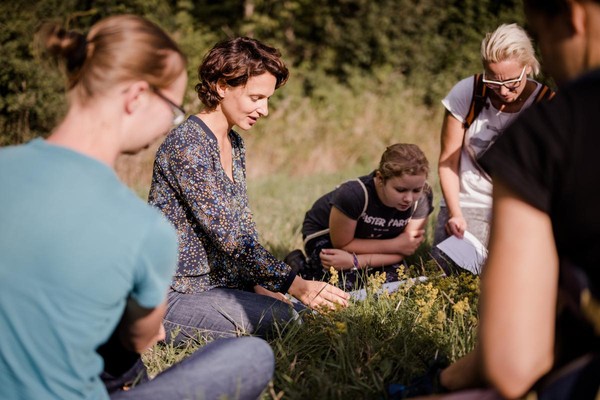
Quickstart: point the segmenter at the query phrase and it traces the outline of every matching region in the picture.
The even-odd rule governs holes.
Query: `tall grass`
[[[385,147],[398,142],[418,143],[431,161],[436,160],[438,152],[438,139],[441,120],[440,108],[429,109],[418,102],[420,96],[405,86],[401,76],[389,75],[382,81],[371,78],[358,81],[355,88],[333,83],[325,78],[309,99],[302,94],[302,80],[291,79],[289,83],[277,92],[273,101],[272,114],[245,137],[248,148],[248,177],[253,178],[267,176],[277,173],[284,173],[295,177],[347,171],[357,165],[371,169],[376,166]]]
[[[303,78],[294,79],[294,74],[287,84],[276,92],[271,101],[270,115],[249,132],[239,131],[244,138],[247,149],[247,171],[249,184],[273,176],[286,176],[292,179],[303,177],[315,177],[312,181],[304,181],[312,185],[320,180],[322,175],[337,174],[342,178],[358,172],[368,172],[376,167],[380,157],[387,146],[399,142],[414,143],[420,146],[428,158],[434,172],[439,148],[439,135],[442,114],[441,107],[428,108],[418,101],[422,96],[406,86],[401,76],[391,74],[381,79],[370,78],[358,79],[354,88],[339,84],[330,79],[323,78],[320,85],[312,90],[312,96],[306,98]],[[159,142],[153,144],[145,151],[134,156],[124,156],[119,159],[117,168],[122,179],[144,197],[150,182],[153,158]],[[437,177],[433,172],[431,184],[435,184]],[[197,106],[197,101],[192,101],[192,107]],[[188,109],[192,114],[198,109]],[[188,98],[195,97],[189,93]]]
[[[270,386],[263,396],[262,400],[287,399],[383,399],[390,383],[406,383],[423,374],[431,360],[443,358],[453,361],[471,350],[476,340],[478,284],[478,277],[467,274],[442,279],[431,269],[429,279],[422,283],[410,278],[418,268],[405,274],[406,283],[393,293],[381,292],[382,275],[369,278],[366,300],[353,300],[348,308],[322,313],[307,311],[301,313],[302,323],[293,322],[278,327],[278,333],[270,342],[276,358],[275,376]],[[198,347],[196,343],[180,349],[169,344],[156,346],[143,357],[152,375],[184,358]]]
[[[354,166],[346,171],[291,177],[289,175],[280,173],[269,176],[251,179],[248,185],[249,198],[262,243],[279,258],[283,258],[287,253],[295,248],[302,248],[301,230],[304,214],[316,199],[346,180],[370,172],[366,169]]]
[[[382,399],[387,385],[392,382],[407,382],[423,373],[429,360],[443,355],[452,360],[470,350],[474,340],[473,332],[477,322],[474,311],[476,307],[476,278],[466,276],[441,280],[433,278],[427,283],[412,284],[410,280],[395,293],[375,295],[382,281],[376,277],[371,279],[367,298],[352,304],[346,309],[324,314],[305,313],[302,324],[288,330],[271,343],[276,353],[277,365],[274,383],[277,392],[287,399]]]
[[[317,198],[345,180],[369,173],[375,168],[385,147],[398,142],[417,143],[429,158],[432,172],[429,180],[434,188],[436,203],[439,199],[436,169],[441,110],[428,108],[418,103],[399,77],[390,76],[382,79],[359,81],[354,89],[324,81],[309,98],[303,96],[302,82],[294,83],[294,79],[275,95],[269,118],[260,122],[252,132],[242,133],[246,141],[249,197],[262,243],[281,259],[294,248],[302,248],[300,229],[304,214]],[[276,357],[276,375],[263,399],[379,399],[384,397],[385,387],[389,382],[407,382],[425,370],[427,361],[440,352],[453,360],[468,352],[475,342],[478,280],[472,276],[464,275],[443,279],[438,277],[439,271],[427,257],[428,242],[419,255],[410,259],[415,266],[406,277],[428,276],[426,283],[404,285],[397,293],[375,295],[380,281],[371,279],[369,295],[366,300],[352,303],[349,308],[329,313],[304,313],[301,324],[288,326],[270,341]],[[119,170],[120,176],[144,198],[147,194],[156,143],[142,154],[120,160]],[[189,354],[195,347],[179,349],[163,344],[144,356],[151,373],[156,373]]]

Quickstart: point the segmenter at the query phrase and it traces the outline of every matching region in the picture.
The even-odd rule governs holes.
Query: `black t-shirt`
[[[427,185],[417,203],[409,210],[401,211],[393,207],[385,206],[380,200],[376,192],[373,173],[358,178],[364,186],[356,179],[345,182],[332,191],[319,198],[305,216],[302,232],[304,238],[314,233],[323,231],[329,228],[329,221],[331,206],[335,207],[352,220],[356,220],[357,224],[354,237],[364,239],[387,239],[395,237],[402,233],[411,218],[426,218],[433,210],[431,189]],[[367,192],[367,197],[365,197],[365,188]],[[367,206],[365,211],[365,200]]]
[[[515,123],[511,125],[482,159],[481,164],[496,178],[500,179],[531,205],[549,214],[552,221],[557,251],[561,259],[567,259],[584,269],[596,286],[600,286],[599,252],[600,244],[600,169],[597,158],[600,151],[600,69],[584,76],[561,89],[552,101],[539,104],[526,110]]]
[[[600,239],[600,170],[596,158],[600,149],[600,69],[582,77],[559,91],[552,101],[534,106],[524,112],[520,117],[500,138],[480,162],[491,174],[494,179],[500,179],[528,203],[549,215],[551,219],[556,247],[560,261],[559,304],[556,323],[555,364],[557,368],[590,351],[600,351],[600,338],[594,331],[600,328],[597,318],[590,320],[590,315],[597,315],[598,309],[581,302],[583,290],[591,290],[598,300],[600,285],[600,264],[598,260]]]

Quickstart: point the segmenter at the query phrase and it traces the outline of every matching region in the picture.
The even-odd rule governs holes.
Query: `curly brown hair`
[[[252,38],[244,37],[238,37],[217,43],[207,54],[198,69],[198,76],[199,82],[195,87],[198,97],[208,110],[214,110],[222,99],[217,90],[221,82],[233,87],[245,85],[250,77],[258,76],[267,72],[272,74],[276,79],[276,89],[285,84],[289,76],[289,71],[284,63],[278,50]]]

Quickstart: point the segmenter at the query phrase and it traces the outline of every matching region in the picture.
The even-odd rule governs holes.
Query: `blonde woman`
[[[600,177],[596,160],[600,139],[598,134],[600,74],[600,0],[524,0],[524,6],[529,24],[537,35],[546,67],[561,89],[553,100],[527,110],[483,158],[481,163],[494,179],[492,234],[490,238],[490,252],[481,282],[479,342],[473,351],[436,375],[439,389],[455,392],[434,397],[451,400],[483,399],[490,400],[524,398],[546,400],[592,400],[600,398],[600,279],[597,250],[600,239],[600,214],[598,210]]]
[[[530,38],[522,28],[515,24],[504,24],[485,36],[481,44],[481,59],[484,73],[479,76],[482,93],[477,93],[476,77],[468,77],[456,84],[442,102],[446,110],[441,133],[441,150],[438,167],[440,182],[443,194],[435,232],[434,245],[451,235],[461,238],[467,230],[487,246],[492,202],[492,181],[479,164],[478,159],[493,145],[495,141],[523,110],[532,105],[546,90],[542,84],[530,78],[538,74],[539,67]],[[474,110],[471,106],[473,101],[482,103]]]

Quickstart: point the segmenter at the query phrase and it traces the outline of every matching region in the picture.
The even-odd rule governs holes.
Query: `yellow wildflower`
[[[459,315],[464,315],[468,310],[469,312],[470,308],[468,297],[463,298],[465,299],[460,300],[453,305],[452,308],[455,313]]]
[[[347,331],[347,324],[344,322],[338,321],[336,322],[335,323],[336,327],[336,331],[340,334],[345,334]]]
[[[337,270],[332,266],[330,266],[329,269],[330,276],[329,281],[330,284],[336,287],[339,281],[339,275]]]
[[[445,311],[439,309],[436,317],[436,321],[437,319],[438,324],[443,325],[443,324],[446,320],[446,315]]]

